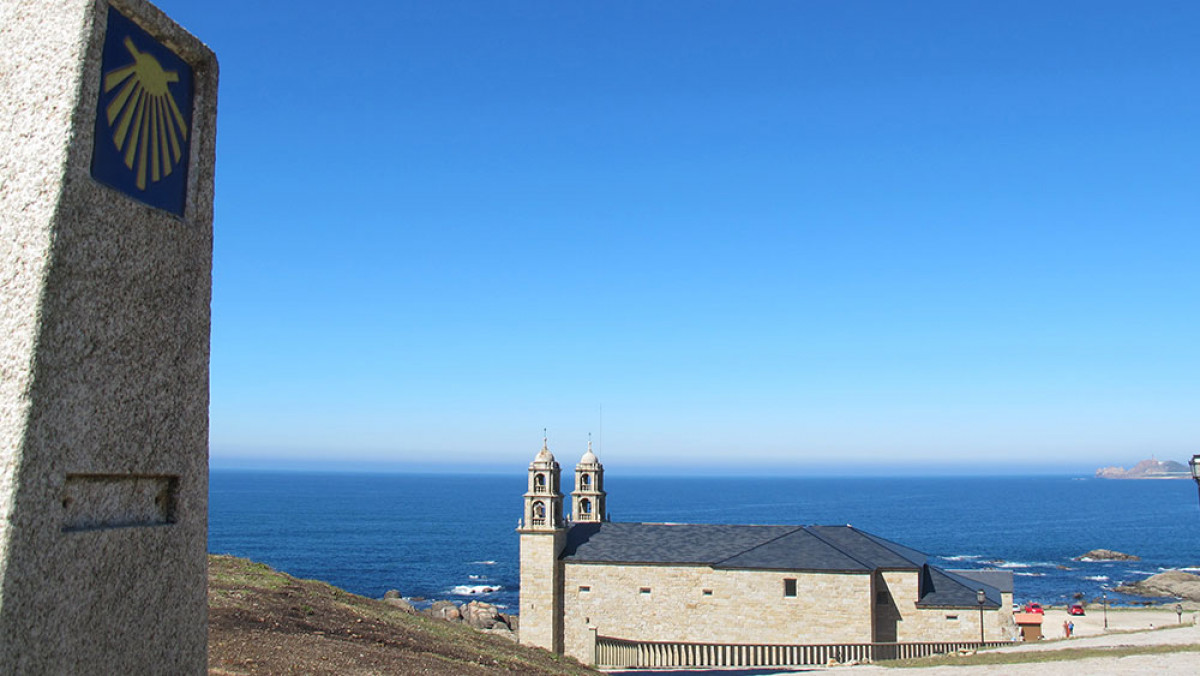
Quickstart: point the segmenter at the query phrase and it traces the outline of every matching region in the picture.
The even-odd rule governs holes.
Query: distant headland
[[[1152,458],[1138,463],[1128,470],[1121,467],[1106,467],[1098,469],[1095,474],[1096,478],[1109,479],[1190,479],[1191,475],[1187,466],[1181,463],[1173,461],[1162,461]]]

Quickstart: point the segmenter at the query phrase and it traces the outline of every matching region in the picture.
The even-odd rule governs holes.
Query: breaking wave
[[[484,595],[496,592],[502,589],[502,586],[477,585],[458,585],[453,588],[450,593],[460,596],[465,596]]]

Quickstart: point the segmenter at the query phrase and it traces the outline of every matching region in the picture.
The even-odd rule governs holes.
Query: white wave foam
[[[468,575],[469,580],[480,580],[484,579],[485,576],[481,575]]]
[[[978,555],[956,555],[952,556],[941,557],[947,561],[975,561],[981,559],[982,557]]]
[[[492,593],[503,588],[499,586],[477,585],[457,585],[451,591],[452,594],[461,596],[480,595]]]
[[[1093,576],[1085,576],[1083,579],[1095,581],[1108,581],[1110,578],[1104,575],[1095,575]]]
[[[476,561],[470,562],[474,565],[496,565],[497,562],[493,560],[484,560],[482,561]]]
[[[1014,576],[1031,577],[1044,577],[1046,573],[1036,572],[1013,572]]]

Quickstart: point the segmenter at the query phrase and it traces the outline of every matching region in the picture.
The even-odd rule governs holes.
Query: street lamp
[[[986,592],[982,588],[977,591],[977,602],[979,606],[980,628],[980,638],[981,648],[984,641],[984,617],[983,613],[984,609],[984,604],[986,601]]]
[[[1200,455],[1193,455],[1190,461],[1190,467],[1192,476],[1200,491]]]
[[[1104,608],[1104,628],[1107,632],[1108,627],[1107,606],[1107,593],[1102,593]]]

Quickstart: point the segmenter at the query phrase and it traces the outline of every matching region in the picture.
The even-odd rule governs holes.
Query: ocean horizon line
[[[780,479],[819,478],[825,479],[908,478],[1072,478],[1102,480],[1095,477],[1096,468],[1084,469],[1073,467],[1012,467],[904,465],[886,466],[875,464],[868,466],[838,465],[758,465],[754,468],[730,465],[711,465],[684,469],[676,465],[622,465],[622,476],[626,478],[719,478]],[[432,463],[350,461],[345,462],[247,459],[218,459],[210,462],[210,472],[231,472],[326,474],[375,474],[422,475],[523,477],[526,473],[524,464]],[[570,469],[570,463],[563,463],[564,469]]]

